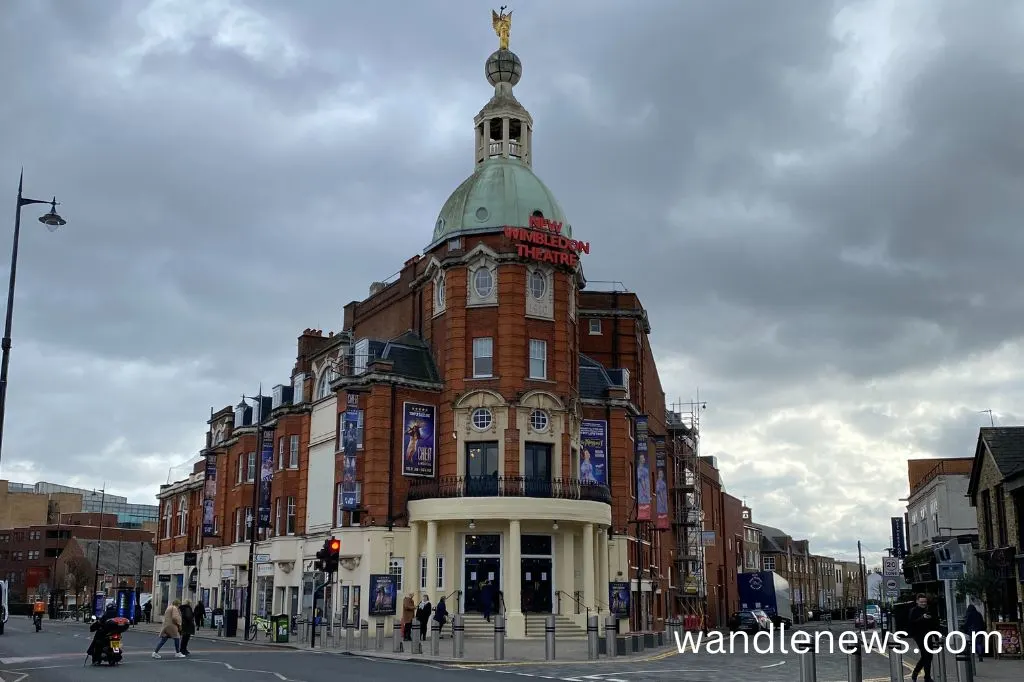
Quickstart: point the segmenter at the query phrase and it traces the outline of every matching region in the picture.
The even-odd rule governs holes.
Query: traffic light
[[[325,544],[327,553],[325,564],[325,572],[332,574],[338,572],[341,543],[339,539],[332,537]]]

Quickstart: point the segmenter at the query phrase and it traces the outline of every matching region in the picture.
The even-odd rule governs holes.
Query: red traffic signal
[[[341,543],[339,539],[332,538],[329,543],[329,549],[331,553],[336,553],[340,552]]]

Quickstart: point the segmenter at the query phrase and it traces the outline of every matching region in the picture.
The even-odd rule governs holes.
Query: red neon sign
[[[590,254],[590,242],[579,241],[560,235],[564,224],[535,216],[530,216],[529,228],[505,226],[504,235],[517,244],[518,256],[533,260],[572,267],[576,267],[579,261],[579,254]]]

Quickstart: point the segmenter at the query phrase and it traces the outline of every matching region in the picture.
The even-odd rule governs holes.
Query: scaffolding
[[[701,401],[687,402],[679,400],[668,407],[667,428],[671,445],[670,451],[673,462],[672,492],[673,508],[672,523],[675,535],[674,584],[679,615],[692,618],[689,622],[702,629],[706,624],[707,596],[703,536],[704,516],[701,497],[699,432],[701,411],[705,405]]]

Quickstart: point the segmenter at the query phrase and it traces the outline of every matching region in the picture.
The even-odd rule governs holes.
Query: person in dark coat
[[[425,641],[427,629],[432,611],[432,607],[428,597],[425,593],[416,611],[416,617],[419,623],[420,629],[420,639]]]
[[[480,594],[482,612],[484,617],[487,622],[491,622],[491,613],[493,608],[494,598],[494,587],[490,580],[485,582]]]
[[[203,602],[199,601],[194,608],[196,628],[198,629],[205,626],[205,620],[206,610]]]
[[[143,613],[146,624],[151,622],[152,606],[152,601],[148,601],[143,607]]]
[[[911,610],[909,616],[909,634],[916,641],[919,652],[919,661],[912,672],[911,679],[915,682],[922,671],[924,672],[924,682],[934,682],[931,673],[933,654],[929,652],[926,643],[934,649],[941,641],[934,636],[929,637],[932,633],[941,632],[941,628],[936,618],[931,614],[927,597],[923,594],[917,594],[916,604]]]
[[[985,619],[974,604],[970,604],[965,613],[964,631],[969,641],[974,641],[974,637],[975,633],[987,631]],[[978,657],[980,663],[986,653],[985,646],[986,642],[983,637],[979,637],[974,646],[974,652]]]
[[[195,619],[195,614],[190,602],[186,600],[181,606],[179,610],[181,615],[181,636],[180,653],[189,656],[188,644],[191,637],[195,632],[196,628]]]
[[[434,611],[434,620],[439,623],[439,639],[447,621],[447,609],[444,597],[441,597]]]

